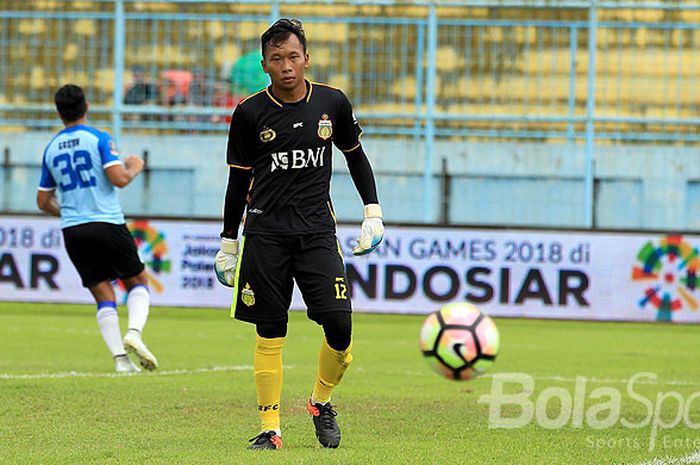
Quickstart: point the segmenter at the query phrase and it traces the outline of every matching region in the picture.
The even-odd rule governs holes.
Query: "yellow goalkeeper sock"
[[[263,338],[258,335],[256,339],[256,346],[253,364],[259,415],[261,422],[261,431],[275,430],[280,435],[280,402],[282,386],[282,349],[285,339],[284,337],[276,338]]]
[[[329,346],[325,338],[322,342],[319,359],[318,371],[312,395],[313,402],[325,403],[330,400],[331,394],[336,385],[340,382],[346,370],[353,358],[351,353],[352,343],[343,351],[336,351]]]

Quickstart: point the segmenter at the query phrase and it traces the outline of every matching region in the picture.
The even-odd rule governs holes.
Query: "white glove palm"
[[[217,253],[215,259],[215,270],[217,278],[222,285],[229,287],[234,287],[235,281],[235,275],[238,259],[238,241],[233,239],[221,237],[221,242],[220,249]]]
[[[364,207],[364,220],[362,224],[360,236],[357,240],[357,246],[352,249],[353,255],[359,256],[368,254],[374,250],[382,241],[385,229],[383,224],[381,207],[377,204],[369,204]]]

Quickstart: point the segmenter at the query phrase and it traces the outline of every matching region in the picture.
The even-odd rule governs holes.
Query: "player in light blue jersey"
[[[114,359],[116,372],[139,372],[139,368],[131,362],[126,352],[134,353],[142,366],[149,370],[157,369],[157,360],[140,338],[148,318],[150,303],[147,275],[138,254],[135,243],[126,226],[116,189],[125,187],[143,170],[144,161],[136,155],[126,156],[122,162],[114,143],[109,135],[87,125],[86,117],[88,105],[81,87],[66,84],[55,93],[56,108],[65,127],[48,144],[43,155],[42,172],[37,195],[37,205],[41,210],[61,218],[61,226],[67,251],[81,278],[83,286],[90,290],[97,304],[97,320],[102,336]],[[118,277],[127,287],[128,331],[122,340],[117,311],[116,298],[112,283]]]

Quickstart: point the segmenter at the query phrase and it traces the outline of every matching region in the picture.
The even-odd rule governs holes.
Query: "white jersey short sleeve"
[[[105,170],[111,166],[122,163],[114,143],[108,134],[85,125],[77,125],[65,129],[58,133],[46,147],[43,158],[39,190],[58,190],[61,210],[61,227],[65,228],[91,222],[103,222],[122,225],[125,221],[119,202],[116,188],[108,179]]]

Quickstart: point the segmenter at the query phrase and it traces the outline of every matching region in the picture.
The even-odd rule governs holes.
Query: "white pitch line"
[[[27,374],[18,374],[0,373],[0,379],[15,380],[52,379],[79,378],[110,378],[139,375],[137,373],[97,373],[70,371],[68,372],[49,373]],[[231,366],[216,366],[203,368],[189,369],[180,369],[157,371],[152,374],[156,376],[173,376],[216,372],[239,371],[243,371],[252,370],[252,365],[235,365]],[[285,366],[288,370],[292,366]]]
[[[109,378],[138,375],[138,373],[98,373],[67,371],[69,372],[25,374],[0,373],[0,380],[5,379],[11,380],[24,379],[52,379],[75,378]],[[191,369],[179,369],[156,371],[150,375],[169,376],[217,372],[252,370],[252,365],[233,365],[231,366],[219,366]],[[700,382],[694,381],[658,379],[656,382],[645,379],[636,381],[635,384],[682,386],[700,386]],[[586,382],[596,384],[627,384],[629,379],[608,379],[583,376]],[[533,376],[534,381],[553,381],[571,383],[577,382],[576,378],[551,375],[552,376]],[[403,375],[433,377],[431,372],[417,372],[405,371]],[[479,378],[492,378],[495,374],[485,374]],[[358,367],[355,371],[367,372],[364,368]],[[294,367],[285,365],[284,369],[290,369]]]
[[[700,450],[699,450],[686,456],[673,458],[674,457],[655,458],[649,461],[642,462],[636,465],[683,465],[700,464]]]
[[[514,374],[531,376],[534,381],[553,381],[569,383],[577,383],[576,377],[566,377],[554,375],[533,376],[524,372],[516,372],[500,373],[488,373],[480,376],[475,379],[490,379],[497,375]],[[676,380],[665,380],[659,377],[656,382],[648,380],[647,378],[636,380],[634,384],[643,385],[693,386],[700,387],[700,381]],[[598,384],[616,384],[625,385],[629,383],[629,379],[612,379],[591,377],[580,375],[587,383]],[[398,375],[416,377],[432,378],[436,375],[429,370],[421,370],[417,371],[409,370],[394,372]],[[353,372],[357,371],[367,373],[370,371],[364,367],[353,367]],[[392,374],[392,372],[387,372],[387,374]]]

